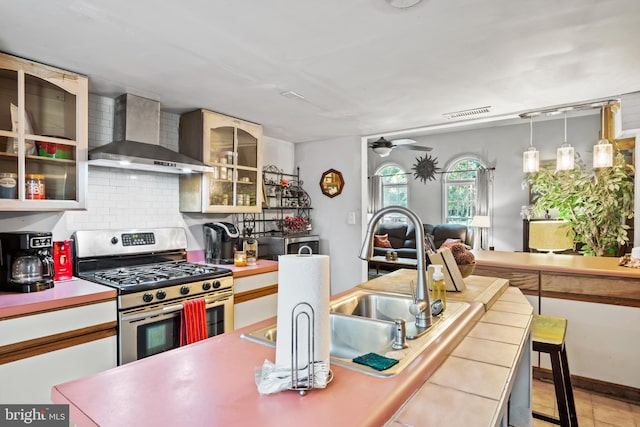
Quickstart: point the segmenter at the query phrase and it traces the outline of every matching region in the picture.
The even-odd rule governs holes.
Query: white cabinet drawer
[[[238,293],[260,288],[263,287],[276,284],[278,283],[278,272],[276,271],[264,273],[238,278],[234,278],[234,293]]]
[[[75,330],[104,323],[117,321],[117,315],[116,300],[93,304],[90,304],[71,308],[14,318],[0,321],[0,347],[7,345]]]

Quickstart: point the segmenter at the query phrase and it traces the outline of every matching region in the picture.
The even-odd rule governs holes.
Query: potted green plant
[[[616,256],[619,249],[629,242],[627,220],[633,217],[633,203],[634,195],[633,168],[627,164],[623,155],[619,153],[615,156],[613,166],[588,172],[584,163],[577,155],[575,169],[568,171],[555,171],[542,167],[539,172],[530,174],[527,178],[533,197],[533,213],[539,214],[548,210],[556,210],[558,218],[569,222],[575,237],[575,242],[583,255]]]

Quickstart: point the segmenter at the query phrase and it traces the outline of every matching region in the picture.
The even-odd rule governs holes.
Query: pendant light
[[[574,158],[575,154],[574,149],[567,141],[567,125],[566,110],[564,113],[564,142],[557,150],[557,161],[556,170],[574,170]]]
[[[539,153],[533,145],[533,135],[532,120],[532,116],[530,116],[530,145],[528,149],[523,152],[523,173],[533,173],[539,171]]]
[[[609,140],[605,138],[605,119],[604,121],[606,110],[603,105],[601,113],[602,117],[601,138],[598,142],[593,148],[593,169],[598,168],[609,167],[613,166],[613,147]]]

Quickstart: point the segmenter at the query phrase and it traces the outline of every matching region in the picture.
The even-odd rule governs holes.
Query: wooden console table
[[[511,285],[520,288],[525,295],[529,295],[635,307],[640,307],[640,269],[618,266],[618,257],[600,257],[572,255],[491,251],[473,251],[477,262],[473,275],[507,278]]]
[[[390,271],[394,271],[400,269],[407,268],[412,269],[416,269],[417,265],[417,260],[410,258],[400,258],[387,260],[385,256],[374,256],[369,260],[369,264],[370,268],[375,268],[378,274],[380,269]]]

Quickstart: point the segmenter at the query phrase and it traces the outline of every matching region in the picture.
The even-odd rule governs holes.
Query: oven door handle
[[[176,305],[167,306],[156,310],[148,311],[141,312],[129,315],[126,315],[121,318],[122,321],[134,321],[146,318],[167,314],[180,311],[184,308],[183,304],[174,304]],[[205,300],[205,304],[208,305],[215,303],[223,302],[227,300],[231,294],[225,293],[225,295]]]
[[[156,310],[148,311],[141,312],[129,315],[126,315],[121,318],[122,321],[134,321],[146,318],[153,317],[165,314],[167,314],[179,311],[183,309],[183,304],[177,304],[170,306],[164,307]]]

